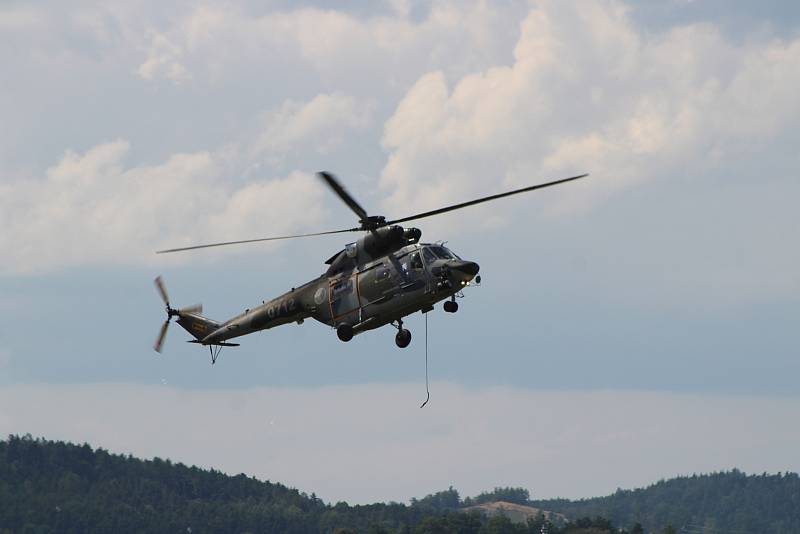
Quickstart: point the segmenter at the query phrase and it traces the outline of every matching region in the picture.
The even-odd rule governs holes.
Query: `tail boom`
[[[203,339],[211,333],[217,330],[222,325],[220,323],[197,314],[181,313],[176,322],[194,337],[196,342],[202,342]]]

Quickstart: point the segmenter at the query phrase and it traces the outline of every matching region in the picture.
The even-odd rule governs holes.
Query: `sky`
[[[453,485],[467,496],[498,485],[524,485],[535,498],[595,496],[673,476],[738,467],[750,472],[800,470],[794,421],[800,413],[798,336],[800,152],[800,8],[796,2],[695,1],[367,2],[173,2],[4,2],[0,8],[0,249],[0,434],[23,433],[90,444],[145,457],[157,456],[286,483],[332,502],[406,501]],[[336,236],[160,256],[153,251],[177,246],[351,227],[355,217],[313,174],[320,169],[335,173],[368,211],[392,218],[588,171],[586,180],[421,221],[424,241],[446,241],[457,254],[481,264],[482,286],[469,289],[457,314],[429,313],[431,403],[425,407],[425,321],[418,313],[406,321],[415,338],[408,349],[397,349],[388,327],[340,343],[331,328],[309,321],[253,335],[222,354],[216,365],[174,325],[161,356],[151,348],[165,314],[151,280],[162,274],[175,306],[203,302],[206,315],[221,321],[319,275],[346,241]]]

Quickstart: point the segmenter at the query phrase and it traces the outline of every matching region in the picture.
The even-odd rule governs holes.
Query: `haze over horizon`
[[[0,246],[0,431],[85,442],[120,452],[163,457],[282,482],[332,501],[408,500],[453,485],[467,496],[498,485],[526,486],[535,497],[599,495],[673,476],[738,467],[749,472],[800,470],[794,421],[800,412],[797,308],[800,303],[799,197],[800,7],[795,2],[693,1],[482,2],[348,1],[335,10],[320,2],[132,3],[86,1],[75,5],[11,2],[0,7],[0,52],[5,72],[0,90]],[[151,350],[164,312],[151,280],[162,274],[175,306],[203,302],[206,316],[222,320],[322,273],[324,260],[348,241],[335,236],[163,256],[152,252],[167,247],[349,227],[355,218],[313,175],[323,169],[334,173],[370,212],[396,217],[586,171],[586,180],[422,221],[423,241],[445,240],[456,253],[481,265],[482,287],[469,289],[458,314],[430,314],[431,405],[417,409],[424,396],[424,323],[421,314],[407,320],[415,339],[407,350],[396,349],[391,329],[376,330],[343,345],[326,326],[309,321],[243,338],[240,348],[224,350],[216,365],[173,324],[161,356]]]

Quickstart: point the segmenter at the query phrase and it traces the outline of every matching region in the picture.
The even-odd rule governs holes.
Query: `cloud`
[[[595,246],[592,266],[610,265],[598,278],[620,277],[621,293],[648,295],[660,287],[681,301],[697,287],[721,286],[714,296],[764,292],[764,283],[774,286],[770,296],[797,290],[796,255],[781,234],[797,220],[774,204],[794,195],[790,179],[775,183],[797,166],[797,133],[798,39],[768,32],[726,35],[723,23],[662,24],[643,30],[634,13],[648,8],[613,1],[561,2],[439,2],[431,6],[400,1],[346,11],[311,7],[266,8],[246,3],[161,6],[148,1],[118,4],[90,2],[76,8],[2,8],[0,18],[16,46],[4,48],[9,75],[0,92],[0,164],[3,170],[0,219],[18,233],[2,235],[0,243],[12,247],[0,270],[17,273],[110,262],[143,265],[153,246],[194,243],[197,230],[227,239],[226,229],[244,229],[244,237],[260,235],[265,215],[240,216],[228,203],[243,188],[241,177],[261,183],[289,179],[297,169],[327,168],[362,181],[353,191],[365,191],[364,203],[392,217],[575,172],[591,171],[593,178],[525,199],[424,221],[425,235],[455,239],[456,233],[440,231],[450,220],[465,232],[515,223],[505,237],[522,244],[543,215],[569,214],[559,224],[596,207],[590,223],[610,237],[597,246],[597,236],[573,235],[576,256]],[[70,157],[87,165],[117,137],[129,146],[103,172],[129,185],[135,175],[183,198],[192,182],[188,205],[159,205],[157,214],[140,207],[151,201],[139,190],[116,193],[100,178],[77,191],[48,179],[44,169],[70,163],[55,156],[68,147],[76,147]],[[692,214],[659,211],[670,227],[642,229],[641,223],[602,226],[634,203],[622,196],[666,181],[677,185],[658,190],[658,204],[678,203],[687,190],[699,199]],[[57,194],[90,207],[111,199],[97,219],[110,225],[98,229],[80,213],[66,216]],[[147,219],[131,231],[131,213],[115,205],[130,198]],[[38,252],[22,237],[55,246],[57,253]],[[103,243],[100,251],[78,240],[80,231]],[[174,179],[180,190],[170,189],[168,172],[186,172],[191,177]],[[644,273],[646,291],[630,289],[630,280]],[[732,190],[731,182],[751,180],[756,190]],[[280,217],[282,205],[275,211],[278,222],[294,224],[297,214]],[[670,247],[656,245],[648,232],[658,231]],[[112,232],[118,232],[130,246],[122,250]],[[298,208],[322,216],[314,203]],[[209,222],[220,209],[228,218]],[[672,291],[688,281],[691,291]],[[374,187],[374,175],[381,175],[381,189]],[[635,255],[623,242],[636,242]],[[321,205],[333,205],[323,191]],[[717,207],[712,218],[704,205]],[[620,202],[602,204],[611,195]],[[644,205],[654,201],[641,192]]]
[[[9,386],[0,391],[0,434],[23,433],[90,444],[145,457],[157,456],[286,483],[330,501],[369,502],[389,500],[403,501],[454,485],[464,494],[474,494],[497,485],[527,486],[535,497],[607,495],[619,487],[643,486],[664,477],[738,467],[751,472],[799,470],[794,445],[800,437],[797,425],[787,425],[800,407],[797,398],[766,398],[606,391],[596,392],[548,392],[501,388],[471,390],[443,383],[432,384],[432,401],[423,411],[418,408],[423,391],[419,385],[368,385],[297,389],[257,389],[242,391],[188,391],[169,388],[112,384],[61,386]]]
[[[271,175],[262,165],[278,163],[289,153],[311,145],[315,151],[326,154],[334,152],[347,134],[365,128],[370,119],[371,105],[344,94],[320,94],[306,102],[289,100],[273,111],[265,113],[254,140],[245,136],[215,150],[172,154],[158,164],[127,164],[132,146],[124,139],[98,144],[81,153],[67,151],[56,164],[48,168],[43,177],[20,175],[0,185],[0,222],[6,230],[0,237],[0,243],[7,251],[0,273],[40,272],[86,264],[149,264],[155,262],[154,250],[193,244],[297,233],[320,226],[326,211],[321,201],[326,193],[311,172],[295,170],[281,176]]]
[[[0,9],[0,28],[5,32],[21,32],[28,31],[39,28],[42,22],[42,14],[34,8],[26,6],[7,6]]]
[[[421,63],[426,68],[445,68],[449,71],[463,73],[501,57],[508,38],[507,31],[522,3],[499,9],[486,2],[440,2],[430,8],[420,20],[413,20],[407,7],[397,3],[389,14],[378,8],[372,14],[360,16],[340,11],[315,7],[300,7],[254,15],[242,5],[236,3],[223,7],[206,5],[183,12],[171,24],[162,26],[150,39],[152,43],[139,70],[147,79],[170,78],[168,70],[152,69],[153,65],[172,64],[172,57],[182,57],[180,64],[200,83],[224,83],[225,77],[254,65],[292,63],[311,70],[327,81],[371,87],[403,87],[418,71]],[[170,42],[166,50],[155,40]]]
[[[307,151],[311,149],[321,153],[328,153],[343,143],[346,135],[350,135],[354,131],[362,130],[369,125],[372,106],[368,103],[363,103],[350,96],[339,94],[321,94],[306,103],[288,100],[278,109],[267,113],[263,121],[263,130],[258,139],[253,142],[251,149],[254,153],[281,156],[290,151]]]
[[[499,65],[449,81],[444,72],[437,70],[421,76],[400,102],[385,127],[383,143],[390,155],[380,180],[385,191],[391,192],[384,205],[410,204],[423,210],[451,201],[454,188],[466,199],[471,194],[488,193],[548,178],[557,178],[581,171],[592,172],[594,179],[569,188],[569,200],[556,200],[553,212],[574,212],[592,201],[645,181],[667,179],[687,168],[698,170],[735,168],[738,162],[752,158],[772,140],[790,134],[800,114],[800,101],[792,96],[800,82],[800,41],[751,40],[741,43],[731,41],[711,24],[694,24],[650,34],[638,29],[621,2],[599,0],[573,4],[545,0],[536,3],[522,22],[511,66]]]
[[[4,227],[0,243],[7,252],[1,269],[6,273],[38,272],[89,264],[148,264],[154,262],[156,249],[202,241],[211,242],[269,232],[297,231],[320,222],[322,191],[311,174],[295,172],[283,177],[254,179],[241,186],[234,178],[236,154],[224,151],[175,154],[160,164],[126,166],[125,161],[131,146],[122,139],[95,146],[83,153],[68,152],[40,178],[22,179],[0,186],[0,223]]]
[[[160,33],[153,32],[151,37],[148,55],[146,60],[140,65],[137,71],[140,77],[146,80],[151,80],[162,76],[177,84],[184,82],[189,80],[191,76],[185,65],[181,62],[183,53],[182,49],[170,41],[168,37]]]

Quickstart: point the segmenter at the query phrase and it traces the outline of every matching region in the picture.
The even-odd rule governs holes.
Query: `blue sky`
[[[800,12],[792,2],[598,2],[346,3],[337,12],[313,3],[127,4],[85,2],[76,7],[12,3],[0,8],[0,52],[6,72],[0,91],[0,217],[4,257],[0,264],[0,386],[5,399],[0,430],[84,441],[138,454],[157,455],[282,480],[334,500],[403,500],[457,483],[476,492],[497,484],[525,484],[537,497],[590,495],[675,474],[732,467],[800,470],[783,428],[798,402],[797,312],[800,288],[797,125],[800,114]],[[161,247],[349,226],[353,215],[312,176],[320,168],[335,172],[370,211],[398,216],[579,172],[591,172],[588,180],[424,221],[424,240],[446,240],[459,255],[480,262],[484,285],[469,292],[456,316],[437,312],[429,317],[435,410],[393,422],[412,433],[448,428],[428,449],[443,471],[425,480],[410,469],[343,481],[335,463],[361,473],[359,446],[381,464],[392,459],[392,420],[380,425],[381,414],[416,407],[424,390],[423,317],[408,318],[416,339],[405,352],[395,348],[391,330],[373,331],[344,345],[329,328],[310,322],[250,336],[239,349],[225,351],[215,368],[178,327],[171,329],[162,357],[150,349],[164,314],[151,280],[161,273],[176,304],[203,302],[207,315],[221,320],[318,275],[342,241],[333,237],[165,257],[152,254]],[[515,449],[512,468],[487,463],[474,472],[454,450],[465,446],[463,428],[453,426],[452,415],[468,404],[478,418],[506,421],[491,429],[499,437],[479,447],[492,458],[502,442],[536,442],[538,420],[526,420],[528,434],[502,433],[524,414],[548,417],[550,438],[561,444],[598,419],[564,399],[591,403],[595,394],[617,409],[640,398],[658,414],[696,400],[697,411],[676,409],[712,435],[723,412],[774,403],[774,417],[742,419],[765,440],[719,461],[723,440],[702,449],[683,449],[666,419],[658,431],[668,462],[613,462],[615,468],[581,480],[543,468],[593,457],[587,448],[553,446],[554,456]],[[340,422],[359,438],[349,456],[312,469],[278,446],[274,464],[261,463],[258,447],[221,450],[214,424],[201,422],[192,438],[161,438],[152,428],[188,414],[173,404],[136,415],[138,397],[186,397],[225,409],[207,417],[226,420],[225,433],[252,432],[252,402],[275,402],[283,392],[305,407],[321,404],[348,410],[350,395],[375,396],[373,411]],[[637,411],[604,445],[615,450],[649,417]],[[35,401],[55,390],[64,406],[80,406],[71,422]],[[317,443],[331,438],[331,432],[291,429],[287,435]],[[99,408],[106,403],[128,416],[111,418]],[[505,395],[514,398],[513,408],[496,413]],[[286,409],[293,419],[313,418],[301,409]]]

